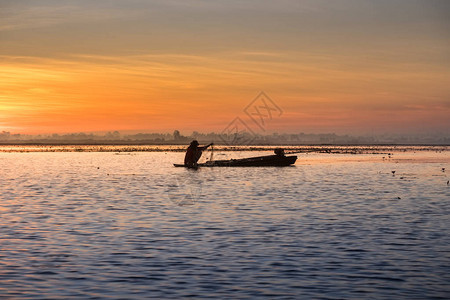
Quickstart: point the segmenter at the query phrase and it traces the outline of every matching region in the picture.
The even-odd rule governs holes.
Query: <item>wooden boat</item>
[[[293,165],[296,161],[298,156],[288,156],[272,155],[264,156],[247,158],[239,159],[223,160],[219,160],[198,164],[197,167],[265,167],[280,166],[278,167]],[[175,167],[187,167],[186,165],[182,164],[174,164]]]

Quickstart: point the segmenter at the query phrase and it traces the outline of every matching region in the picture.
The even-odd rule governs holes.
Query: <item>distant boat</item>
[[[197,167],[277,167],[288,166],[293,164],[297,161],[297,156],[271,155],[265,156],[246,158],[241,159],[219,160],[198,164]],[[182,164],[174,164],[175,167],[187,167],[186,165]]]

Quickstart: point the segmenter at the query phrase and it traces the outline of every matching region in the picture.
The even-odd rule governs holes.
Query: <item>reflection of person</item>
[[[203,151],[207,149],[210,146],[214,144],[212,142],[208,145],[199,148],[199,144],[197,140],[193,140],[190,144],[190,145],[187,149],[184,162],[185,166],[190,167],[196,167],[197,163],[201,156]]]

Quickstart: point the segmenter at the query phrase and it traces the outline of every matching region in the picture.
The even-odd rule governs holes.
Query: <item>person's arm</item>
[[[207,149],[209,147],[213,145],[214,145],[214,143],[210,143],[210,144],[203,147],[199,147],[200,150],[203,151]]]

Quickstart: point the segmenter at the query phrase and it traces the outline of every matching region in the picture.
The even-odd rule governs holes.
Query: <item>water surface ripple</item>
[[[450,237],[450,188],[447,184],[449,168],[448,161],[434,162],[414,161],[387,161],[378,156],[367,159],[342,160],[342,156],[322,154],[314,156],[301,155],[296,166],[283,168],[233,168],[189,170],[172,167],[172,163],[182,161],[183,153],[133,153],[129,155],[117,155],[113,153],[0,153],[0,233],[0,297],[27,299],[42,298],[196,298],[356,299],[445,299],[450,297]]]

